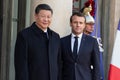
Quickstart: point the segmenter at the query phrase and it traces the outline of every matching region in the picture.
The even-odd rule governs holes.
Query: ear
[[[38,15],[36,14],[34,14],[35,21],[36,20],[38,19]]]
[[[72,22],[70,22],[70,28],[72,26]]]

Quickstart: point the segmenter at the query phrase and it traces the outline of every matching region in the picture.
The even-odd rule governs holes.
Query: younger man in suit
[[[66,36],[61,39],[62,53],[63,64],[62,73],[62,80],[100,80],[100,76],[99,61],[99,50],[98,46],[97,41],[96,39],[90,36],[83,33],[83,31],[85,27],[86,20],[83,14],[82,13],[78,13],[76,12],[75,14],[74,12],[70,18],[70,24],[72,33],[70,35]],[[91,69],[91,64],[93,67],[93,69]]]

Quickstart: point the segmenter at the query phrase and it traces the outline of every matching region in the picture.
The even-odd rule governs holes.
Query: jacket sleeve
[[[93,69],[93,80],[100,80],[100,62],[99,59],[100,61],[99,57],[100,59],[99,55],[100,55],[98,44],[96,39],[94,40],[93,51],[92,57]]]
[[[28,80],[28,60],[27,62],[28,58],[27,54],[28,56],[27,51],[27,43],[24,36],[23,37],[22,33],[18,33],[16,42],[15,47],[14,63],[15,69],[15,80]]]

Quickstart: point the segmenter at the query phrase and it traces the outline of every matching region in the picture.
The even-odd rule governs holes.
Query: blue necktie
[[[77,54],[78,42],[78,37],[77,36],[73,37],[75,38],[73,49],[73,53],[75,57],[75,60],[77,58]]]

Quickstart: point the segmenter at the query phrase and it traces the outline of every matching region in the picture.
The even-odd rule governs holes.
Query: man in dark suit
[[[90,36],[83,33],[83,31],[85,27],[85,22],[86,22],[85,18],[83,14],[79,13],[75,12],[77,13],[73,13],[70,19],[70,24],[72,32],[71,34],[67,36],[62,38],[61,40],[61,44],[63,64],[62,73],[62,80],[100,80],[100,76],[99,61],[99,50],[98,46],[97,41],[96,39]]]
[[[53,12],[50,6],[46,4],[40,4],[36,7],[35,12],[35,19],[36,21],[29,27],[23,30],[18,33],[15,48],[15,80],[58,80],[59,71],[58,68],[59,70],[60,47],[60,38],[58,34],[53,31],[49,28],[48,28],[51,22],[51,20]]]

